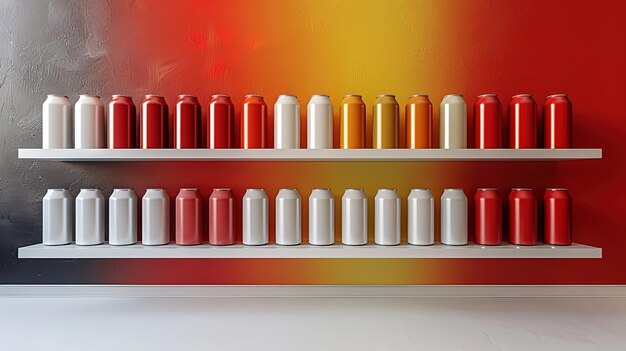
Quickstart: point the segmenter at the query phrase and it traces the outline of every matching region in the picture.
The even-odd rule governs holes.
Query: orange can
[[[409,97],[409,100],[406,106],[405,119],[406,117],[406,148],[410,149],[425,148],[432,148],[432,105],[427,94],[416,94]]]
[[[366,118],[366,107],[360,95],[352,94],[345,95],[341,103],[340,114],[340,148],[345,149],[365,148]]]
[[[373,148],[377,149],[392,148],[398,148],[399,140],[399,106],[395,98],[395,95],[389,94],[378,95],[375,105],[373,107],[372,119],[373,139]]]

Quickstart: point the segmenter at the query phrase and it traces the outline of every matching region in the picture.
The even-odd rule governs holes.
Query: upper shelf
[[[579,148],[581,149],[280,149],[126,149],[19,149],[18,154],[19,159],[33,159],[63,161],[542,161],[565,160],[602,159],[602,149]]]

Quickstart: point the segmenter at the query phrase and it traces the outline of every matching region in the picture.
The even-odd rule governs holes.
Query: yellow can
[[[340,148],[345,149],[350,149],[365,148],[366,114],[366,107],[360,95],[352,94],[344,96],[344,97],[341,103],[340,112]]]
[[[372,120],[373,130],[373,148],[377,149],[392,148],[398,148],[399,144],[399,105],[396,100],[395,95],[387,94],[379,95],[373,108]]]

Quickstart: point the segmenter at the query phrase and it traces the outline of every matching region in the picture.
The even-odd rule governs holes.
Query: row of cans
[[[180,95],[177,100],[173,135],[173,145],[169,145],[168,106],[163,96],[148,93],[142,101],[139,122],[139,141],[136,136],[136,108],[130,96],[114,95],[108,106],[107,118],[99,96],[81,95],[75,105],[73,119],[71,104],[66,96],[49,95],[43,105],[43,148],[131,148],[201,148],[201,106],[196,95]],[[508,122],[503,118],[500,100],[495,94],[484,94],[477,97],[473,107],[475,148],[504,148],[504,126],[508,124],[509,148],[538,148],[538,129],[537,106],[531,94],[513,95],[508,108]],[[556,94],[547,97],[543,106],[543,148],[572,148],[572,105],[566,94]],[[462,95],[454,94],[443,97],[439,112],[440,149],[467,148],[467,105]],[[372,148],[400,148],[400,110],[394,94],[378,95],[372,110]],[[410,97],[406,105],[405,122],[406,148],[433,148],[433,110],[428,95],[418,94]],[[268,110],[263,96],[246,95],[241,108],[240,147],[245,149],[268,148]],[[209,104],[206,144],[208,148],[234,148],[234,105],[228,95],[214,94]],[[296,149],[300,147],[300,105],[295,95],[280,95],[274,106],[274,149]],[[307,106],[307,147],[311,149],[333,149],[333,107],[328,95],[313,95]],[[360,95],[350,94],[343,98],[340,108],[340,149],[366,148],[366,106]]]
[[[105,198],[99,189],[82,189],[75,200],[76,212],[75,224],[77,245],[97,245],[105,242]],[[538,211],[536,198],[531,188],[513,188],[508,198],[509,242],[518,245],[534,245],[538,243],[537,216]],[[72,242],[72,197],[66,189],[49,189],[43,200],[43,244],[48,245],[64,245]],[[137,197],[132,189],[115,189],[109,199],[109,245],[130,245],[137,242]],[[175,240],[177,245],[196,245],[204,242],[202,197],[198,189],[182,188],[175,200]],[[475,212],[475,243],[483,245],[501,245],[503,232],[502,203],[498,190],[493,188],[479,188],[474,198]],[[142,199],[142,244],[147,245],[162,245],[170,242],[170,201],[167,192],[162,189],[148,189]],[[566,189],[547,188],[544,197],[544,243],[554,245],[571,245],[571,198]],[[468,245],[468,199],[462,189],[445,189],[441,197],[441,243],[447,245]],[[434,198],[429,189],[412,189],[407,199],[407,223],[408,243],[415,245],[434,245]],[[242,201],[242,237],[244,245],[264,245],[269,243],[269,199],[264,189],[247,189]],[[209,229],[208,242],[212,245],[235,245],[235,197],[229,188],[216,188],[209,197],[208,223]],[[397,245],[401,243],[401,199],[395,189],[379,189],[375,197],[374,236],[377,245]],[[341,225],[342,243],[346,245],[365,245],[368,241],[368,213],[367,197],[362,189],[346,189],[342,198]],[[301,245],[301,197],[296,189],[280,189],[275,200],[275,240],[278,245]],[[329,189],[313,189],[309,197],[309,243],[313,245],[330,245],[335,243],[334,226],[334,197]]]

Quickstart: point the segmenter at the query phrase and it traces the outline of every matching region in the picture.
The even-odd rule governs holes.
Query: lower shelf
[[[235,245],[229,246],[212,246],[207,244],[194,246],[180,246],[173,244],[158,246],[145,246],[138,244],[127,246],[112,246],[107,244],[92,246],[78,246],[73,244],[60,246],[45,246],[41,243],[17,249],[19,258],[60,258],[64,259],[85,258],[101,259],[106,258],[388,258],[546,258],[602,258],[602,249],[595,247],[579,244],[568,246],[553,246],[549,245],[521,246],[506,244],[498,246],[484,246],[473,244],[462,246],[449,246],[437,244],[432,246],[414,246],[405,244],[396,246],[381,246],[372,244],[363,246],[348,246],[339,244],[328,246],[314,246],[306,244],[295,246],[280,246],[276,245],[254,246]]]

